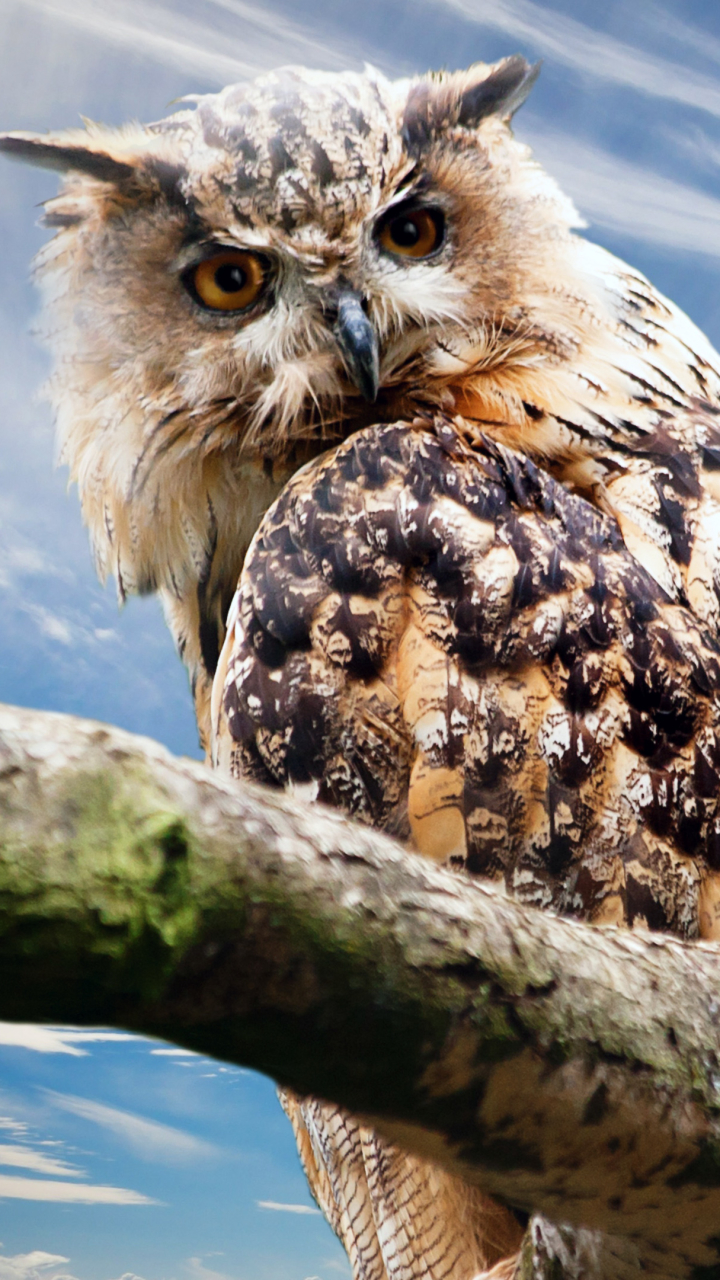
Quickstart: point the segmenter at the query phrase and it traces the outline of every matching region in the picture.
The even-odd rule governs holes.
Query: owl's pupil
[[[219,266],[215,272],[214,277],[215,284],[221,291],[229,294],[237,292],[243,289],[247,282],[247,273],[237,264],[226,263]]]
[[[406,248],[413,248],[417,243],[420,237],[420,231],[415,221],[408,217],[402,217],[394,220],[391,227],[391,232],[393,240],[399,247]]]

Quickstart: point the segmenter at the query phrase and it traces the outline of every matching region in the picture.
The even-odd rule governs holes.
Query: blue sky
[[[70,1276],[85,1280],[171,1280],[301,1280],[316,1276],[329,1280],[348,1275],[344,1255],[310,1199],[296,1156],[290,1128],[278,1105],[271,1082],[263,1077],[154,1042],[114,1033],[70,1032],[30,1027],[7,1028],[0,1026],[0,1280],[52,1280]]]
[[[544,61],[542,75],[515,127],[575,200],[590,225],[586,234],[638,266],[720,345],[720,10],[716,0],[606,0],[361,0],[175,0],[0,0],[0,127],[41,129],[76,124],[80,114],[109,123],[162,117],[173,99],[189,92],[208,91],[288,61],[329,68],[358,67],[367,59],[392,76],[519,52]],[[72,1033],[0,1027],[0,1280],[134,1280],[329,1280],[349,1273],[334,1238],[309,1202],[290,1133],[268,1080],[134,1038],[73,1038]],[[133,601],[119,614],[112,589],[95,582],[75,497],[53,465],[52,423],[38,392],[48,369],[31,335],[35,306],[27,265],[43,239],[35,207],[55,190],[54,176],[0,160],[0,202],[4,250],[0,269],[0,699],[100,718],[158,737],[176,752],[198,753],[186,680],[154,600]]]

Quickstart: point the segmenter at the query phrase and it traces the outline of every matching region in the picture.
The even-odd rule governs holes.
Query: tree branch
[[[492,888],[442,870],[340,815],[274,792],[225,780],[196,762],[175,759],[158,744],[91,722],[4,706],[0,715],[0,1018],[113,1025],[162,1037],[226,1060],[255,1067],[301,1093],[317,1093],[365,1115],[391,1139],[438,1161],[517,1207],[623,1239],[602,1246],[617,1256],[615,1273],[641,1265],[655,1276],[720,1278],[720,960],[717,949],[662,937],[594,929],[519,905]],[[594,1237],[582,1231],[572,1247],[592,1251]]]

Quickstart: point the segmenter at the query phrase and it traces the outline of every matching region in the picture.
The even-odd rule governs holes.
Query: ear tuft
[[[16,132],[0,135],[0,151],[13,158],[47,168],[63,172],[72,171],[83,173],[99,181],[117,183],[128,180],[135,174],[134,166],[115,158],[104,151],[95,149],[83,142],[71,143],[67,138]]]
[[[530,65],[522,55],[515,55],[490,66],[478,64],[467,71],[420,80],[411,87],[405,106],[402,133],[406,147],[411,154],[421,151],[435,134],[454,126],[473,128],[492,114],[508,120],[527,97],[540,71],[540,62]]]
[[[485,78],[467,88],[460,98],[457,124],[472,128],[489,115],[497,115],[507,119],[521,106],[529,94],[540,72],[541,62],[530,65],[522,55],[514,55],[496,64]]]

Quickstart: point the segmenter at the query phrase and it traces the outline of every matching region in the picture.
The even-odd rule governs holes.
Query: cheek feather
[[[319,321],[317,313],[302,300],[279,295],[272,308],[242,328],[234,335],[227,334],[227,339],[237,360],[244,361],[264,370],[271,370],[284,361],[305,356],[329,344],[330,336],[326,328]]]
[[[314,406],[318,419],[323,422],[323,408],[334,403],[337,411],[341,396],[341,390],[336,361],[330,352],[318,352],[305,358],[281,362],[274,368],[271,381],[258,397],[250,419],[247,446],[260,445],[264,437],[270,437],[275,447],[290,435],[296,436],[303,433],[297,431],[297,423],[306,419],[310,428],[313,415],[308,412],[308,405]]]
[[[466,285],[454,272],[450,264],[435,263],[431,266],[422,264],[375,269],[366,276],[366,287],[374,320],[382,337],[402,331],[408,322],[417,325],[444,324],[462,324],[469,316],[468,305],[470,301]]]

